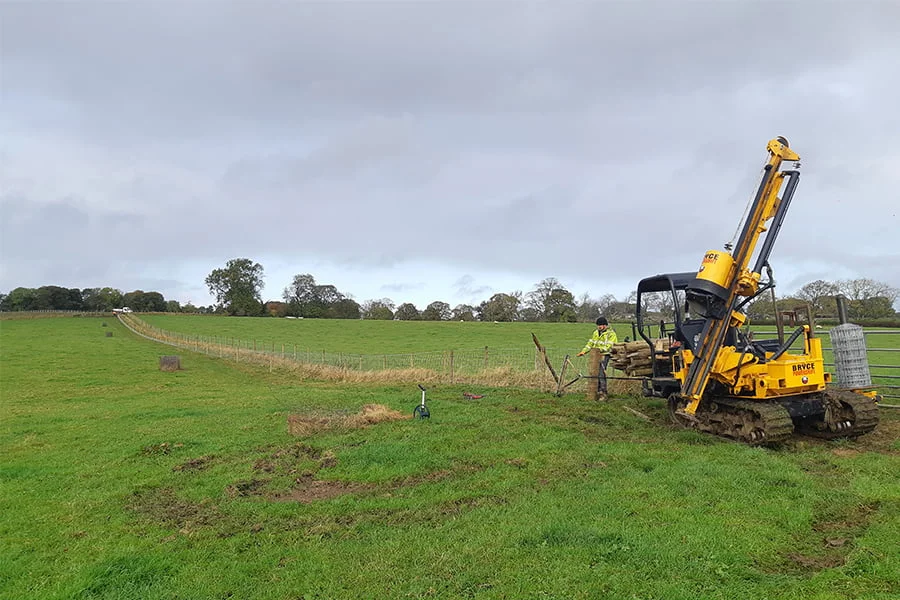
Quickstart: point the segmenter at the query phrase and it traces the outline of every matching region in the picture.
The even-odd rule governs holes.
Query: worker
[[[596,347],[603,355],[600,362],[600,371],[598,374],[598,400],[606,400],[607,396],[607,386],[606,369],[611,357],[612,346],[618,342],[617,335],[614,330],[609,328],[608,320],[604,316],[600,316],[596,321],[597,328],[582,350],[576,355],[580,357]]]

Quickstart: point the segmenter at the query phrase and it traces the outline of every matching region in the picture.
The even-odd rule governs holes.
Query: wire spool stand
[[[868,388],[872,386],[871,376],[868,363],[865,339],[862,327],[854,324],[846,323],[835,327],[830,331],[831,343],[833,348],[835,367],[838,385],[843,388],[853,389],[858,388]]]

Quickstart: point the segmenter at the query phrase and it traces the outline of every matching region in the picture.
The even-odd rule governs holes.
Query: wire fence
[[[125,326],[138,335],[175,347],[239,362],[251,362],[270,366],[303,365],[334,369],[347,373],[415,373],[417,377],[445,383],[482,383],[494,385],[515,385],[552,389],[556,384],[537,348],[489,348],[394,354],[359,354],[318,350],[296,344],[281,344],[223,336],[207,336],[167,331],[149,324],[132,313],[116,315]],[[895,353],[900,352],[900,330],[866,330],[867,348],[873,385],[887,398],[900,398],[900,365]],[[587,359],[570,356],[571,349],[545,348],[549,363],[559,370],[568,354],[571,376],[588,374]],[[833,349],[823,345],[826,361],[833,361]],[[608,375],[612,377],[625,375],[610,364]],[[585,380],[573,386],[571,391],[587,389]],[[869,343],[869,336],[877,337],[880,341],[874,345]],[[757,335],[776,334],[776,332],[760,331]],[[834,367],[834,362],[825,362],[825,366]]]
[[[537,348],[490,348],[393,354],[359,354],[319,350],[296,344],[282,344],[224,336],[208,336],[168,331],[149,324],[132,314],[116,314],[121,323],[137,335],[181,349],[240,362],[251,362],[270,366],[301,365],[328,368],[354,373],[414,373],[420,378],[447,383],[481,383],[493,385],[519,385],[549,389],[554,388],[556,384]],[[575,373],[587,374],[587,359],[571,357],[571,349],[544,348],[548,359],[556,369],[561,368],[567,354]],[[585,389],[584,384],[571,386],[572,391]]]

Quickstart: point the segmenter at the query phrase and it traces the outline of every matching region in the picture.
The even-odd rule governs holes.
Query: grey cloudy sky
[[[783,134],[803,159],[803,177],[771,260],[783,295],[814,279],[874,278],[900,288],[900,110],[900,2],[417,2],[173,2],[0,2],[0,291],[45,285],[155,290],[181,302],[210,303],[204,277],[233,257],[258,260],[266,270],[265,299],[277,299],[294,274],[309,273],[359,300],[387,297],[423,308],[431,301],[478,303],[496,292],[529,291],[544,277],[557,277],[572,293],[624,297],[644,275],[696,269],[703,253],[730,240],[758,179],[767,140]]]

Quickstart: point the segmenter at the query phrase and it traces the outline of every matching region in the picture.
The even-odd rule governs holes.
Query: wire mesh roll
[[[830,334],[833,351],[837,381],[840,386],[846,388],[857,388],[868,387],[872,385],[867,357],[867,353],[863,328],[854,324],[843,324],[831,329]]]

